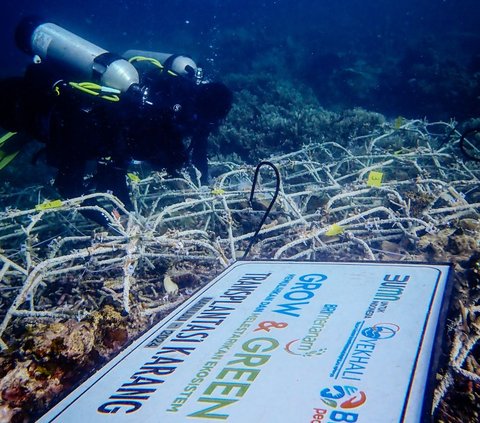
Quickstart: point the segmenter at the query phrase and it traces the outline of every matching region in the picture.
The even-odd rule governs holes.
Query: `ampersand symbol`
[[[284,328],[288,326],[288,324],[284,322],[266,321],[259,323],[257,330],[256,328],[254,331],[258,331],[263,330],[269,333],[271,328],[276,328],[280,329]]]

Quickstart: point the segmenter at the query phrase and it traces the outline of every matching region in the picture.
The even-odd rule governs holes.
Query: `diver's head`
[[[199,118],[207,123],[214,124],[224,119],[228,114],[232,106],[233,96],[231,92],[224,84],[216,82],[199,85],[195,105],[196,111]]]

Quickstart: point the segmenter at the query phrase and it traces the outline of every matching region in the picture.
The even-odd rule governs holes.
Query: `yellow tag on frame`
[[[139,183],[141,180],[139,176],[133,173],[127,173],[127,177],[133,182],[135,183]]]
[[[383,174],[382,172],[374,171],[370,171],[369,176],[368,174],[367,186],[369,186],[380,187],[382,182]]]
[[[39,211],[50,209],[62,207],[63,203],[61,200],[57,199],[58,200],[48,201],[41,204],[36,205],[35,208],[38,212]]]
[[[326,231],[325,235],[328,236],[335,236],[340,234],[344,232],[344,228],[341,226],[337,224],[334,224],[330,226],[330,228]]]
[[[217,196],[225,194],[225,190],[224,190],[220,188],[214,188],[213,190],[212,188],[211,194]]]

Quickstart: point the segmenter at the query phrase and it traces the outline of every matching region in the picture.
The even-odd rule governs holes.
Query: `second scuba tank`
[[[139,74],[133,65],[123,58],[108,51],[92,43],[53,23],[43,23],[37,19],[27,18],[21,22],[16,31],[16,40],[19,47],[25,52],[39,56],[43,60],[56,62],[68,67],[73,71],[85,75],[88,79],[92,78],[101,84],[125,92],[133,85],[139,83]]]
[[[188,56],[153,51],[135,50],[128,50],[121,55],[128,60],[137,57],[146,57],[158,60],[163,66],[181,76],[193,79],[201,79],[201,68],[199,68],[193,59]]]

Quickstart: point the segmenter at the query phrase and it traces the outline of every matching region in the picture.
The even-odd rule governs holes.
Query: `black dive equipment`
[[[37,18],[31,17],[23,19],[17,28],[15,36],[17,44],[22,51],[34,55],[35,63],[47,61],[69,69],[72,73],[87,80],[101,85],[102,91],[113,89],[108,94],[114,94],[128,93],[131,99],[145,105],[152,105],[148,87],[141,87],[139,74],[132,62],[141,59],[147,59],[157,63],[160,68],[164,69],[173,75],[191,78],[200,84],[203,72],[189,56],[138,50],[128,50],[122,57],[106,50],[53,23],[47,23]],[[82,91],[92,92],[91,88],[77,84]]]

